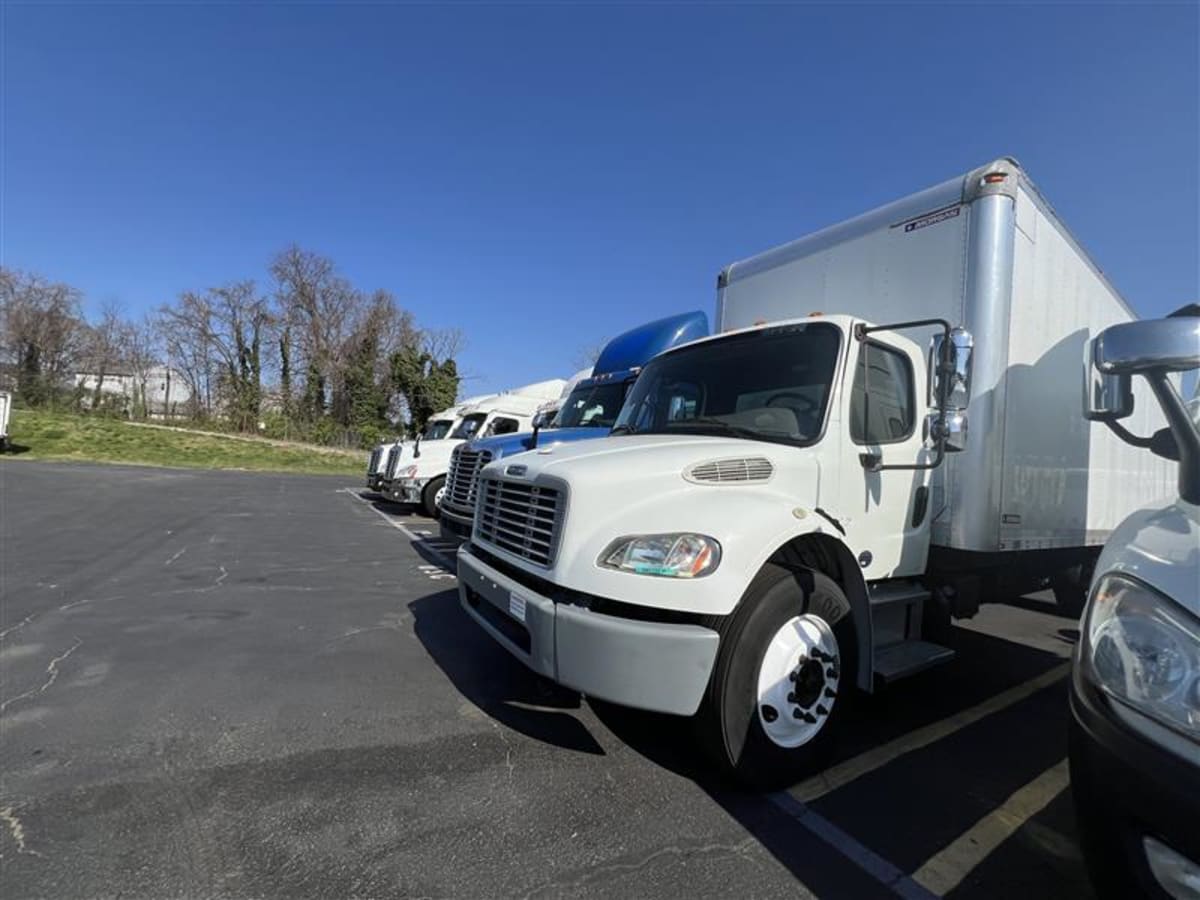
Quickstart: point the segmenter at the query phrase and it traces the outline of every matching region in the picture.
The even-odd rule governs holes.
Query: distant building
[[[144,383],[145,399],[148,414],[153,417],[171,417],[184,414],[193,394],[186,380],[178,370],[164,366],[155,366],[148,370]],[[131,407],[143,387],[141,379],[126,367],[116,366],[113,371],[106,371],[103,376],[103,383],[99,372],[76,372],[73,384],[84,392],[84,402],[88,404],[99,383],[101,395],[125,397]]]

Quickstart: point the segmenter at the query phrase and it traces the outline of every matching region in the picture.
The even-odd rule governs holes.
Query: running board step
[[[956,652],[950,648],[920,640],[910,640],[879,648],[874,656],[874,674],[884,682],[891,682],[952,660]]]
[[[871,585],[869,589],[869,600],[872,607],[889,606],[895,604],[909,605],[918,602],[922,602],[930,597],[930,591],[919,583],[900,581],[896,582],[882,582]]]

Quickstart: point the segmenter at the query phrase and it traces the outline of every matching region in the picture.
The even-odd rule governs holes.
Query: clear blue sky
[[[2,263],[73,283],[96,305],[113,297],[134,311],[155,306],[184,290],[264,274],[268,257],[291,241],[331,256],[358,286],[390,288],[425,326],[461,326],[470,341],[463,362],[472,392],[567,374],[583,346],[659,315],[714,305],[716,272],[724,265],[1006,154],[1019,158],[1101,266],[1143,316],[1161,314],[1200,296],[1200,117],[1197,4],[687,6],[682,4],[460,6],[8,3],[3,10]]]

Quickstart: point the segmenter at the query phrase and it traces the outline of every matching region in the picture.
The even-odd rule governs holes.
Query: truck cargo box
[[[1100,544],[1125,516],[1152,497],[1170,494],[1174,481],[1173,465],[1119,441],[1104,425],[1088,423],[1079,415],[1085,347],[1105,327],[1137,316],[1079,245],[1016,161],[1006,158],[847,221],[726,267],[719,276],[716,329],[723,331],[827,310],[853,314],[878,323],[940,316],[973,332],[976,342],[968,445],[933,474],[933,545],[949,549],[982,552],[1079,547]],[[1143,384],[1138,383],[1131,431],[1145,435],[1162,426],[1161,414]]]

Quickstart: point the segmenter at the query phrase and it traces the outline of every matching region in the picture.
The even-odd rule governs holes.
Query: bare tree
[[[338,275],[332,261],[293,244],[277,255],[271,264],[270,271],[275,283],[276,312],[287,340],[281,344],[281,367],[288,370],[287,392],[290,396],[298,370],[302,372],[303,391],[299,407],[300,414],[311,421],[318,418],[327,410],[331,400],[339,354],[344,347],[352,325],[352,312],[362,299],[348,282]]]
[[[123,322],[119,336],[122,357],[131,372],[134,385],[131,414],[136,418],[144,419],[151,413],[151,402],[148,396],[148,383],[152,371],[159,362],[158,339],[155,322],[151,316],[147,315],[140,320]],[[164,414],[170,399],[170,374],[167,375],[167,395],[164,399]]]
[[[123,325],[121,304],[117,301],[109,300],[103,304],[99,321],[87,329],[86,346],[86,370],[95,377],[89,408],[97,409],[101,406],[105,381],[121,364],[121,332]]]
[[[15,374],[16,387],[23,399],[34,405],[56,402],[82,350],[85,330],[81,312],[79,292],[67,285],[50,281],[38,275],[0,268],[0,352]]]
[[[593,366],[598,360],[604,348],[608,342],[608,338],[603,338],[581,347],[576,353],[572,360],[572,365],[576,366],[580,369],[589,368]]]
[[[184,292],[175,306],[165,307],[159,312],[170,356],[180,360],[182,370],[189,375],[195,394],[203,390],[208,400],[208,413],[212,412],[211,397],[215,391],[222,409],[240,429],[254,429],[257,425],[261,407],[263,366],[262,347],[272,320],[269,302],[257,290],[253,281],[241,281],[208,290],[204,293]]]

